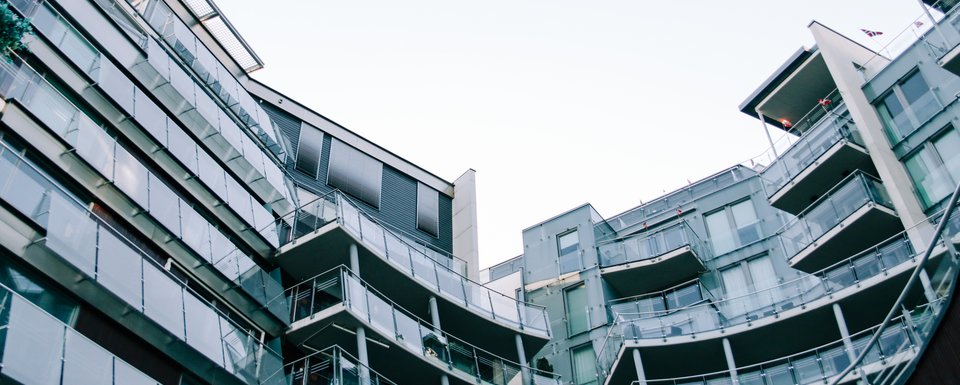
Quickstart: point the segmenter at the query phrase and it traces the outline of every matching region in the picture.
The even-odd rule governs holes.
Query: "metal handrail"
[[[951,215],[956,208],[958,196],[960,198],[960,183],[958,183],[943,214],[942,219],[938,224],[934,233],[928,243],[927,248],[922,256],[917,262],[915,267],[903,289],[880,325],[880,329],[886,328],[885,327],[899,310],[901,306],[904,302],[912,286],[916,283],[925,264],[929,259],[942,234]],[[843,377],[850,373],[864,358],[867,352],[865,350],[858,355],[829,385],[837,385]],[[875,343],[880,337],[880,333],[874,333],[867,345]]]

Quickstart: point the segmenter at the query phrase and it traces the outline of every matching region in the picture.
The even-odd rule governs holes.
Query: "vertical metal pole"
[[[358,351],[358,357],[360,365],[359,371],[360,379],[360,383],[363,385],[370,385],[369,361],[366,340],[365,330],[363,326],[358,326],[356,332]]]
[[[632,354],[635,366],[638,381],[640,385],[646,385],[646,378],[645,373],[641,359],[639,349],[633,349]]]
[[[849,331],[846,323],[845,318],[839,305],[835,303],[832,307],[839,330],[848,356],[852,362],[856,358],[856,354],[854,346],[850,337]]]
[[[921,269],[919,274],[919,278],[921,283],[926,300],[931,303],[937,300],[936,295],[933,289],[929,276],[925,270]]]
[[[522,384],[531,384],[531,379],[526,359],[525,354],[522,338],[520,334],[515,334],[515,340],[518,357],[518,362],[521,367],[521,374]]]
[[[351,243],[349,247],[349,255],[350,267],[352,271],[355,275],[359,277],[360,273],[358,253],[357,245],[355,243]]]
[[[757,111],[758,119],[759,117],[762,127],[775,158],[778,158],[779,156],[772,140],[767,124],[766,124],[764,115],[761,112]]]
[[[948,41],[940,28],[939,24],[936,21],[932,16],[930,12],[928,7],[926,7],[922,0],[918,0],[918,3],[923,10],[928,19],[932,24],[933,28],[937,33],[943,43],[946,44]],[[945,14],[948,10],[944,10]]]
[[[432,322],[433,326],[438,333],[441,329],[440,320],[438,309],[437,300],[435,296],[431,295],[429,299],[429,308]]]
[[[734,385],[739,384],[738,376],[734,359],[731,347],[728,338],[723,338],[722,342],[726,360],[728,368],[731,378],[731,380]]]

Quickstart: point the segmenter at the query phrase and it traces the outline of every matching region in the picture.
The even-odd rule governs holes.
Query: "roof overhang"
[[[837,88],[819,50],[815,46],[809,49],[802,47],[798,50],[740,105],[740,111],[752,117],[758,118],[758,112],[762,114],[767,122],[779,128],[784,129],[783,119],[795,123],[816,105],[817,99],[824,97]]]

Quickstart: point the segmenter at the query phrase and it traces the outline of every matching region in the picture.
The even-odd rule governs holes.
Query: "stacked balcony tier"
[[[796,214],[803,210],[824,193],[827,187],[832,186],[854,171],[859,170],[876,173],[856,126],[850,117],[846,107],[841,100],[833,100],[835,107],[816,106],[797,126],[807,126],[802,136],[761,173],[761,177],[765,184],[765,189],[772,205],[785,211]]]
[[[545,344],[551,335],[545,308],[523,302],[490,289],[463,276],[455,268],[454,259],[435,253],[425,253],[426,249],[409,243],[364,212],[346,196],[336,191],[307,204],[277,222],[282,244],[278,256],[280,265],[295,278],[304,279],[336,266],[350,264],[350,246],[356,245],[361,276],[377,276],[380,290],[391,294],[391,299],[410,309],[424,309],[432,296],[438,299],[439,313],[457,320],[445,326],[449,331],[506,356],[514,354],[513,335],[521,335],[528,354],[532,354]]]

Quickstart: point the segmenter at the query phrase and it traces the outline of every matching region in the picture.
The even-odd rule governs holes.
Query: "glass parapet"
[[[875,379],[881,377],[884,370],[916,355],[917,342],[917,331],[925,327],[935,309],[942,307],[941,302],[922,306],[908,313],[908,318],[902,316],[882,330],[883,336],[877,343],[867,347],[871,334],[878,330],[878,325],[851,335],[853,350],[849,351],[843,340],[838,340],[813,349],[757,364],[736,368],[738,383],[743,385],[786,384],[823,384],[833,379],[851,363],[851,358],[865,349],[869,351],[862,364],[858,366],[857,376],[862,376],[865,372],[869,378]],[[730,371],[724,371],[698,375],[665,379],[648,379],[644,384],[669,385],[702,385],[733,384]],[[634,381],[632,385],[639,385],[639,381]]]
[[[785,255],[789,258],[795,255],[842,222],[863,206],[872,203],[893,209],[893,205],[879,180],[862,172],[858,171],[848,176],[801,213],[794,219],[785,225],[780,233],[783,242]]]
[[[352,356],[346,351],[338,346],[334,345],[287,364],[264,381],[263,384],[276,385],[309,385],[332,384],[362,384],[367,385],[396,384],[371,368],[360,363],[358,359]]]
[[[157,384],[159,383],[68,326],[46,311],[8,288],[0,284],[0,354],[2,365],[0,371],[5,377],[24,384],[60,384],[89,383],[125,385],[139,385]]]
[[[280,319],[285,319],[287,308],[282,299],[282,287],[279,282],[262,269],[246,254],[239,251],[224,234],[193,209],[192,205],[182,199],[160,179],[150,171],[103,129],[32,69],[19,61],[19,65],[5,62],[0,64],[0,91],[5,99],[17,100],[38,119],[75,150],[78,155],[141,207],[191,250]],[[276,232],[265,232],[276,239]]]
[[[112,99],[127,113],[155,140],[218,197],[252,228],[262,228],[273,219],[270,212],[237,183],[231,175],[173,121],[168,118],[164,112],[109,61],[104,61],[101,66],[102,55],[85,39],[54,9],[44,1],[22,0],[15,3],[15,7],[29,19],[36,30],[43,35],[71,61],[80,68]],[[134,178],[139,169],[122,169],[117,171],[118,175]],[[275,246],[277,240],[265,237],[267,242]],[[134,175],[120,174],[123,171]],[[108,177],[113,174],[103,174]]]
[[[399,345],[431,362],[435,362],[463,376],[475,379],[479,383],[501,384],[506,385],[520,378],[521,369],[526,370],[540,383],[560,384],[559,377],[551,373],[544,372],[506,360],[446,333],[435,329],[432,325],[400,307],[341,266],[298,284],[287,291],[291,305],[291,324],[296,325],[298,321],[315,318],[320,312],[341,303],[355,317],[394,341]]]
[[[680,220],[675,223],[654,231],[642,233],[597,246],[601,267],[608,267],[625,263],[645,260],[657,257],[686,246],[690,247],[698,259],[709,259],[702,241],[685,220]]]
[[[276,227],[282,244],[288,243],[314,231],[327,224],[335,221],[346,231],[359,240],[366,248],[398,270],[452,302],[495,321],[545,337],[551,336],[545,307],[519,301],[468,279],[457,270],[457,262],[439,253],[426,253],[428,249],[422,246],[408,243],[405,237],[399,235],[382,225],[378,220],[367,214],[341,192],[334,191],[305,204],[279,219]]]
[[[914,260],[917,255],[905,232],[884,242],[815,273],[798,277],[768,288],[752,288],[752,292],[747,295],[694,302],[689,306],[673,309],[632,312],[618,312],[608,334],[598,354],[598,359],[604,372],[609,370],[616,359],[621,345],[625,340],[660,339],[676,336],[689,335],[723,329],[769,317],[774,317],[787,310],[804,306],[813,301],[830,296],[841,290],[858,285],[865,280],[873,277],[885,275],[889,269]]]
[[[674,310],[695,305],[704,301],[716,299],[710,291],[702,284],[698,278],[661,291],[608,301],[608,305],[612,318],[616,319],[619,314],[653,314],[660,311]]]
[[[144,314],[172,335],[206,356],[212,362],[249,383],[256,383],[263,369],[282,362],[280,356],[261,345],[259,338],[234,322],[189,288],[180,280],[96,214],[88,209],[18,154],[4,145],[0,149],[0,199],[45,230],[43,244],[85,275],[111,292],[133,309]]]
[[[772,196],[811,165],[836,144],[844,140],[864,147],[862,138],[845,105],[836,91],[828,97],[833,107],[826,107],[818,105],[795,125],[793,129],[804,133],[799,139],[777,158],[775,162],[767,166],[761,174],[768,196]]]

